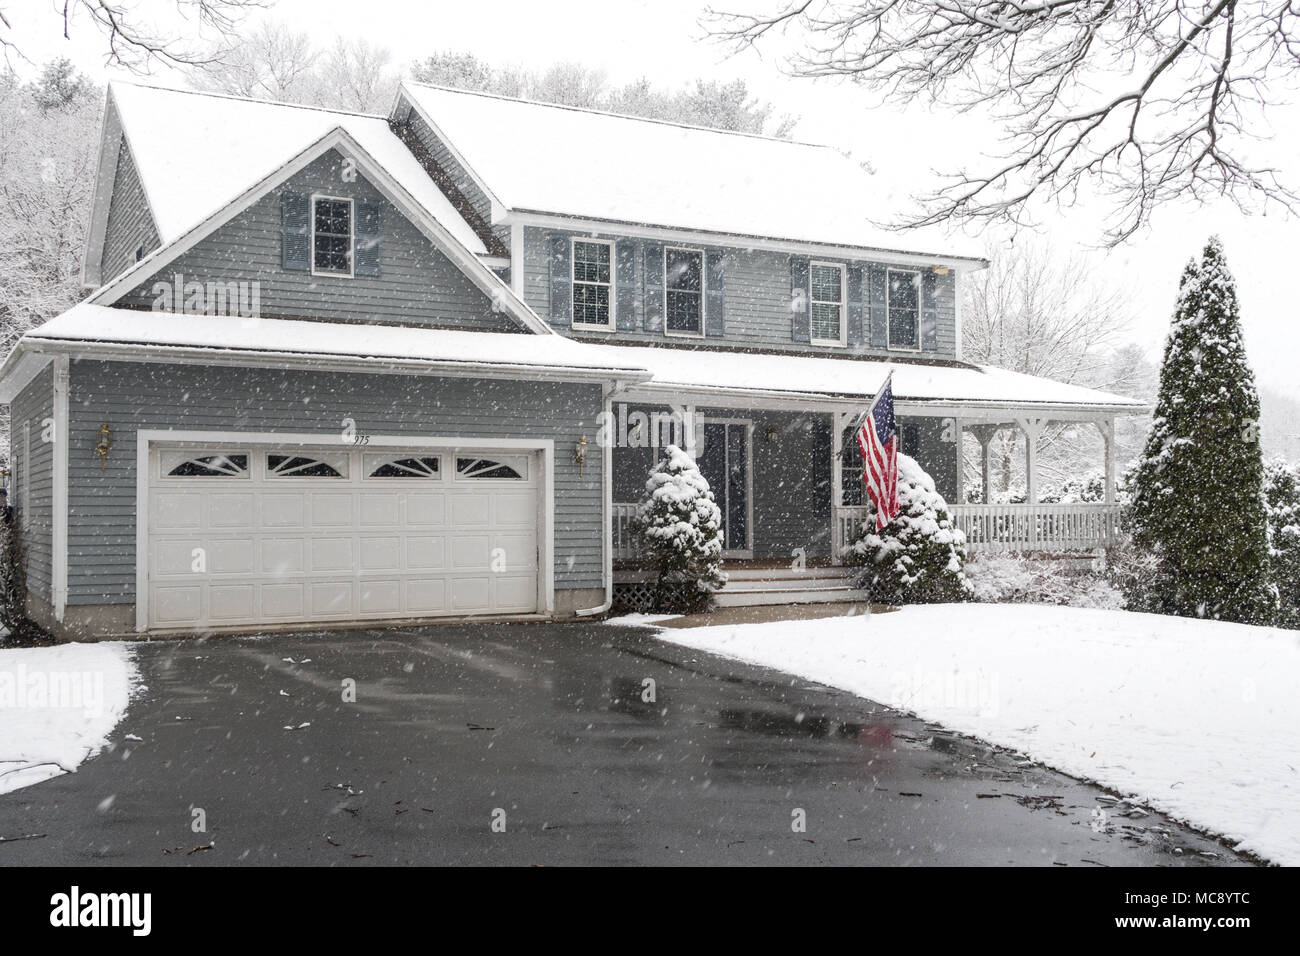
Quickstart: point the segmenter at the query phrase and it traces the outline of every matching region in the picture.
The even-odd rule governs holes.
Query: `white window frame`
[[[356,221],[355,199],[349,197],[312,193],[309,212],[311,224],[309,256],[310,254],[311,275],[315,276],[350,279],[355,277]],[[318,201],[346,202],[349,206],[349,226],[348,269],[347,273],[329,270],[317,270],[315,256],[316,223],[315,208]]]
[[[921,325],[923,309],[921,271],[913,269],[900,269],[889,267],[886,271],[886,294],[885,313],[887,341],[887,350],[921,352]],[[892,330],[890,294],[891,278],[894,273],[905,273],[913,275],[916,293],[916,310],[915,345],[895,345],[892,340]]]
[[[600,244],[608,247],[610,258],[609,305],[609,322],[604,325],[581,322],[577,321],[576,297],[570,295],[574,318],[571,324],[574,329],[607,333],[615,332],[616,321],[615,315],[616,299],[616,271],[615,244],[613,240],[579,236],[572,236],[570,248],[570,276],[571,286],[576,288],[578,284],[599,286],[601,283],[578,280],[575,273],[576,265],[576,247],[578,243]]]
[[[18,508],[19,528],[26,533],[31,527],[31,510],[30,506],[31,490],[31,423],[29,419],[22,424],[22,436],[23,442],[20,462],[16,477],[20,486],[16,496]]]
[[[831,261],[811,260],[809,264],[808,312],[810,344],[827,347],[847,347],[847,292],[845,264]],[[814,285],[811,272],[814,267],[833,268],[839,270],[840,284],[840,297],[838,303],[816,300],[813,294]],[[819,339],[814,336],[813,307],[817,305],[839,305],[839,337],[835,339]]]
[[[666,246],[663,251],[663,259],[661,277],[664,298],[663,305],[663,317],[664,333],[666,337],[677,337],[695,339],[704,339],[705,335],[708,284],[707,267],[707,257],[704,249],[688,246]],[[684,252],[698,255],[700,259],[701,277],[699,324],[699,332],[674,331],[669,329],[668,314],[668,303],[667,260],[669,252]]]

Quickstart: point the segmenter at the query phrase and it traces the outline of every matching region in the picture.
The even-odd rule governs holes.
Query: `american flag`
[[[881,530],[899,513],[897,451],[898,446],[891,380],[887,379],[856,436],[863,457],[864,465],[863,476],[868,496],[875,506],[877,530]]]

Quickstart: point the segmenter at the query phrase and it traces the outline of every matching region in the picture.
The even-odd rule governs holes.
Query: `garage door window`
[[[245,454],[205,453],[195,454],[182,452],[172,452],[164,455],[162,459],[162,471],[164,476],[170,478],[248,478],[249,455]]]
[[[270,478],[347,478],[347,455],[326,456],[278,454],[267,454],[267,473]]]
[[[457,477],[461,479],[490,479],[527,480],[527,459],[523,456],[512,456],[504,459],[457,457]]]
[[[441,480],[441,459],[435,456],[401,457],[393,458],[382,456],[365,456],[365,468],[367,477],[381,479],[391,478],[398,479],[424,479]]]

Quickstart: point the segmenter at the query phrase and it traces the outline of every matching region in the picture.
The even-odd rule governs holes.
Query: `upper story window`
[[[702,251],[668,248],[665,251],[666,334],[702,336],[704,257]]]
[[[889,269],[887,282],[888,348],[919,349],[919,302],[920,276],[919,272]]]
[[[323,196],[315,196],[312,201],[312,271],[317,274],[352,275],[353,221],[353,207],[351,199]]]
[[[613,281],[612,260],[613,244],[607,241],[574,239],[572,252],[573,322],[574,326],[585,326],[607,329],[611,326],[611,308]]]
[[[844,345],[846,341],[846,327],[844,311],[844,266],[840,264],[812,262],[810,266],[810,330],[812,343],[826,345]]]

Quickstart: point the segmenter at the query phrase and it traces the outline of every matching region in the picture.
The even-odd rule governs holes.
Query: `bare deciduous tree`
[[[224,47],[208,62],[199,65],[190,71],[190,82],[198,89],[266,100],[291,101],[304,98],[312,88],[312,71],[319,55],[307,33],[293,30],[282,23],[273,21],[263,23],[238,41]]]
[[[180,40],[164,38],[156,27],[141,20],[141,6],[122,0],[55,0],[47,5],[52,15],[59,18],[64,38],[70,37],[75,25],[81,20],[87,20],[107,39],[106,62],[136,71],[142,70],[155,60],[180,66],[210,61],[210,53],[205,47],[188,45]],[[265,7],[270,0],[173,0],[175,12],[190,25],[190,32],[196,33],[207,30],[221,36],[230,36],[243,13],[251,9]],[[22,46],[3,7],[0,7],[0,47],[8,60],[13,54],[22,57]]]
[[[847,76],[884,98],[904,102],[919,96],[961,110],[988,110],[1004,132],[1005,150],[986,170],[952,173],[941,187],[924,196],[907,225],[976,220],[1022,223],[1033,215],[1033,202],[1072,203],[1080,194],[1095,192],[1110,202],[1113,213],[1104,237],[1112,246],[1132,235],[1161,203],[1174,199],[1226,197],[1248,211],[1276,204],[1294,210],[1298,196],[1273,168],[1253,163],[1243,151],[1254,124],[1268,106],[1269,83],[1300,75],[1300,6],[1293,0],[786,0],[775,13],[711,13],[713,35],[744,49],[778,33],[797,33],[804,49],[787,64],[797,76]]]

